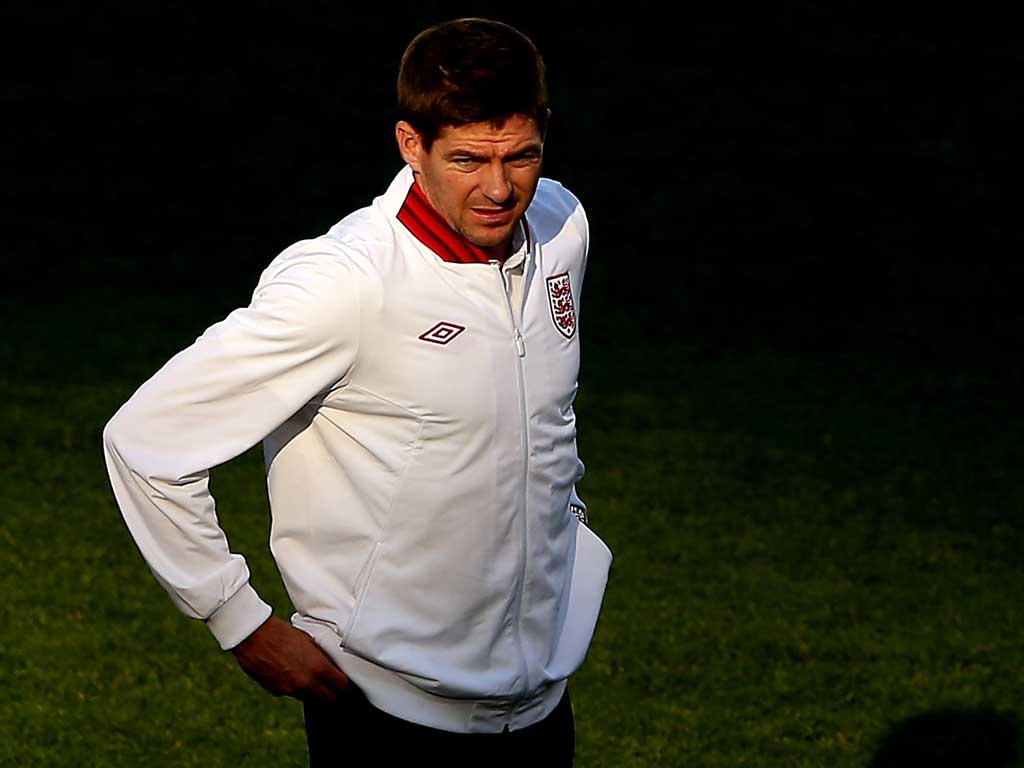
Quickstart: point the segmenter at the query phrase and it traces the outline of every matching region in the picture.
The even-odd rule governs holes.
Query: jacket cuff
[[[267,620],[272,613],[271,607],[263,601],[252,587],[247,583],[214,612],[206,621],[207,626],[219,643],[223,650],[228,650],[239,644]]]

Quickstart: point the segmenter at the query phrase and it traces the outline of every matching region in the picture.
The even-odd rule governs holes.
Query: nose
[[[481,184],[482,192],[492,202],[496,204],[503,204],[508,202],[513,190],[504,163],[497,160],[486,166]]]

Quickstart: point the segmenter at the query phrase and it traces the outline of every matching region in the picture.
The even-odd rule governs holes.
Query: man
[[[573,722],[565,680],[583,661],[600,605],[611,553],[580,521],[585,508],[574,489],[584,469],[576,454],[573,403],[579,360],[578,309],[588,241],[588,224],[577,198],[540,174],[548,111],[543,62],[530,40],[506,24],[465,18],[431,27],[412,40],[400,65],[396,138],[405,166],[382,196],[317,237],[286,248],[264,271],[249,306],[236,310],[168,362],[113,416],[103,435],[113,490],[129,528],[152,571],[187,615],[204,620],[223,649],[231,649],[246,672],[274,695],[292,695],[304,701],[312,764],[342,764],[358,744],[373,743],[375,763],[386,765],[431,754],[451,765],[524,758],[546,765],[572,764]],[[290,623],[273,616],[250,583],[244,559],[230,552],[208,488],[208,470],[263,440],[272,515],[271,548],[296,611]]]

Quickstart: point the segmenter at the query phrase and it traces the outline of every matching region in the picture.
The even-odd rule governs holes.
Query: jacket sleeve
[[[113,492],[128,528],[153,573],[185,615],[205,621],[223,649],[233,648],[267,620],[272,610],[249,585],[249,571],[243,557],[230,551],[208,485],[210,468],[230,460],[256,444],[320,392],[347,377],[358,347],[360,309],[358,288],[348,270],[333,255],[299,250],[282,254],[264,274],[249,306],[235,311],[205,331],[192,345],[175,355],[124,404],[106,425],[103,435],[106,462]]]

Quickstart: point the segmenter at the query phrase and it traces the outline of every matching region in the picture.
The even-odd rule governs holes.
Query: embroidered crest
[[[464,327],[456,324],[445,322],[440,322],[419,336],[419,339],[430,342],[443,345],[447,344],[466,329]]]
[[[547,289],[553,320],[556,327],[566,338],[571,338],[575,332],[577,323],[570,283],[570,278],[568,272],[546,278]]]

